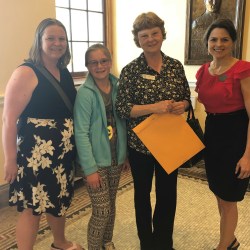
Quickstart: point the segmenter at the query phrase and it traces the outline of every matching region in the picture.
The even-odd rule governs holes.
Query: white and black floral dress
[[[18,174],[16,180],[10,186],[10,192],[9,205],[12,206],[16,205],[18,211],[22,211],[26,208],[32,208],[34,216],[43,213],[49,213],[55,216],[63,216],[70,205],[73,195],[73,183],[74,171],[72,162],[75,157],[75,148],[72,113],[67,108],[59,95],[52,85],[48,81],[32,64],[26,63],[24,65],[31,67],[38,77],[38,85],[34,91],[30,101],[20,117],[18,127],[17,150],[17,156]],[[60,82],[58,82],[68,96],[72,103],[74,103],[76,92],[71,76],[66,68],[60,71]]]

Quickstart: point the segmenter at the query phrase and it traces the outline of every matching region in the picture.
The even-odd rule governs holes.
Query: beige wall
[[[136,0],[136,5],[134,0],[112,0],[115,19],[113,30],[113,43],[116,48],[113,53],[114,65],[116,65],[113,71],[118,75],[122,67],[140,54],[141,50],[135,47],[131,33],[132,25],[136,16],[142,12],[149,11],[154,11],[165,20],[167,32],[167,38],[163,45],[163,51],[168,55],[178,59],[183,63],[184,59],[185,26],[186,22],[186,0]],[[0,65],[1,70],[0,79],[0,115],[2,115],[2,105],[5,87],[8,80],[12,72],[28,55],[28,51],[32,42],[36,26],[43,18],[50,17],[55,17],[55,13],[54,0],[24,0],[20,1],[8,0],[0,0],[0,30],[1,34],[0,45],[1,50]],[[246,0],[246,6],[245,23],[243,35],[243,59],[250,61],[250,18],[250,0]],[[191,90],[195,80],[195,76],[198,66],[185,66],[186,75],[191,84]],[[205,117],[203,106],[198,104],[195,111],[203,126]],[[0,185],[4,183],[3,178],[3,160],[2,145],[0,142]]]
[[[27,58],[29,49],[31,45],[36,27],[41,20],[47,17],[55,17],[55,4],[53,0],[23,0],[19,1],[9,0],[0,0],[0,31],[1,35],[0,44],[1,51],[0,62],[0,67],[1,71],[0,78],[0,114],[2,117],[3,99],[6,84],[12,72],[19,64],[23,62],[23,59]],[[0,142],[0,184],[4,183],[3,178],[3,154],[2,145]],[[0,129],[2,129],[2,125],[0,122]]]

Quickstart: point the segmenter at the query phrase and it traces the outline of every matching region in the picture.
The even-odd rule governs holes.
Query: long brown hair
[[[33,63],[36,65],[43,65],[41,53],[41,47],[42,43],[41,39],[43,35],[45,29],[49,26],[56,25],[60,27],[62,27],[66,34],[67,46],[65,54],[58,60],[57,67],[60,68],[66,68],[70,61],[71,57],[69,49],[68,39],[66,29],[62,23],[59,20],[51,18],[47,18],[43,20],[42,20],[38,26],[36,30],[34,39],[33,44],[29,52],[29,58],[24,61]]]

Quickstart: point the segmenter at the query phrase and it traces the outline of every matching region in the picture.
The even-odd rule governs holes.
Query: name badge
[[[142,74],[141,73],[142,78],[149,80],[155,80],[155,76],[154,75]]]

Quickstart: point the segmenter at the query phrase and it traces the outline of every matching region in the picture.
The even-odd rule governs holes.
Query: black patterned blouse
[[[131,62],[122,69],[120,77],[118,93],[116,103],[117,112],[120,117],[127,119],[128,139],[128,146],[144,154],[151,154],[148,150],[132,130],[136,126],[142,121],[150,115],[147,115],[135,118],[131,118],[130,115],[131,110],[134,105],[139,105],[152,104],[164,100],[176,100],[174,101],[190,100],[190,89],[185,74],[183,66],[178,60],[169,57],[162,53],[163,63],[160,74],[148,66],[143,52],[140,56]]]

